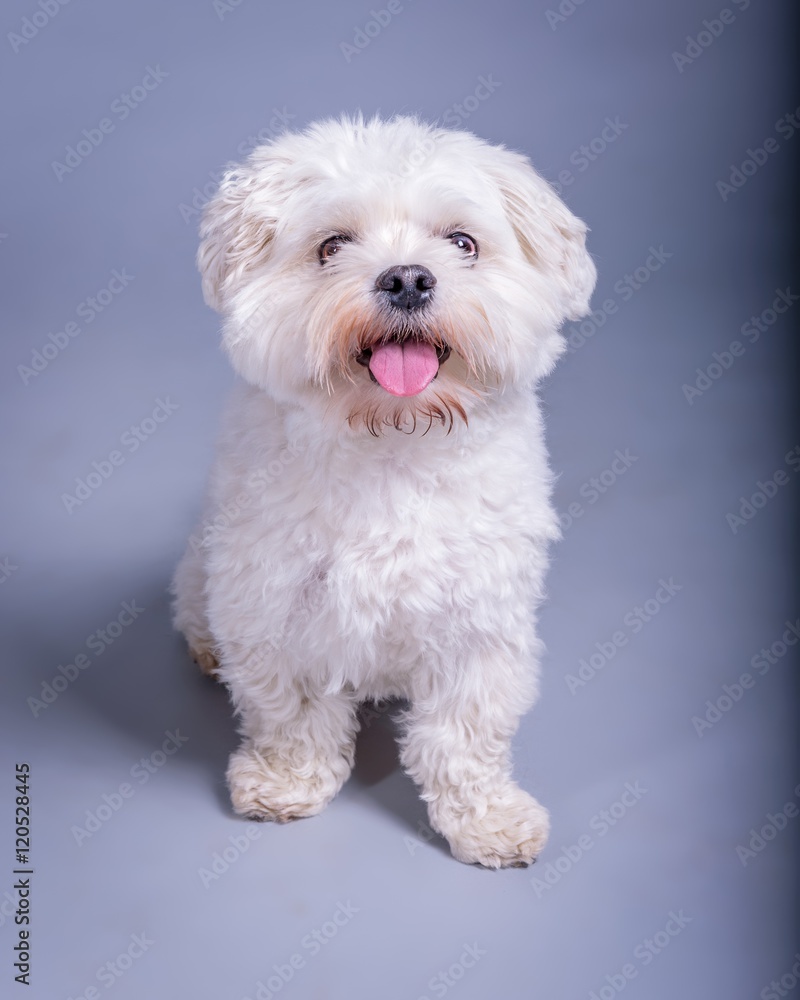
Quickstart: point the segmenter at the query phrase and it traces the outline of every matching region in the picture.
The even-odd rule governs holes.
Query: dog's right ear
[[[490,148],[487,172],[493,177],[501,195],[507,215],[514,229],[523,252],[532,264],[549,272],[562,290],[563,313],[565,318],[575,320],[587,315],[590,309],[589,302],[597,277],[595,265],[586,248],[587,225],[572,214],[547,181],[536,172],[526,157],[500,146]]]
[[[218,191],[204,209],[200,229],[201,241],[197,256],[197,264],[201,273],[204,298],[209,306],[221,313],[226,311],[226,302],[231,291],[239,287],[243,275],[264,259],[277,227],[277,209],[280,201],[281,181],[285,161],[271,158],[262,147],[253,154],[245,164],[227,169]]]

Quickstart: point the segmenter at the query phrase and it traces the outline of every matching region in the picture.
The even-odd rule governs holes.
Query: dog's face
[[[206,301],[224,315],[224,344],[238,373],[279,400],[325,407],[350,424],[377,433],[387,425],[409,430],[466,417],[483,396],[508,384],[532,384],[549,370],[564,346],[558,330],[565,319],[586,315],[596,269],[585,249],[585,229],[521,155],[485,143],[470,134],[437,129],[403,117],[387,122],[327,121],[254,150],[245,164],[228,172],[204,216],[199,261]]]

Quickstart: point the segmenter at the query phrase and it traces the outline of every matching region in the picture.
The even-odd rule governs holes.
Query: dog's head
[[[279,400],[317,406],[322,402],[344,420],[377,433],[386,425],[407,429],[465,418],[482,397],[509,384],[532,384],[550,369],[565,345],[558,331],[564,321],[585,315],[597,274],[585,247],[586,225],[574,217],[523,156],[484,142],[470,134],[439,129],[406,117],[388,121],[330,120],[257,148],[243,165],[230,169],[204,213],[198,258],[206,301],[224,316],[224,344],[238,373]]]

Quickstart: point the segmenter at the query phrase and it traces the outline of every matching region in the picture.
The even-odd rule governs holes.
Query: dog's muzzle
[[[385,312],[391,317],[397,317],[398,331],[362,349],[356,357],[358,363],[368,368],[371,380],[393,395],[406,397],[420,394],[438,375],[440,366],[450,354],[450,347],[415,335],[405,318],[425,308],[432,299],[436,278],[429,269],[421,265],[396,265],[385,270],[376,279],[375,288],[383,302]]]

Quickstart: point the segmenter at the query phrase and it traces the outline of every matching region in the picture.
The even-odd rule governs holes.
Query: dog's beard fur
[[[316,381],[332,397],[341,397],[348,425],[352,428],[362,427],[375,437],[390,427],[410,434],[420,429],[425,434],[437,422],[449,433],[457,420],[468,423],[468,409],[482,399],[491,377],[484,357],[475,350],[475,339],[487,346],[492,343],[492,332],[488,319],[476,303],[471,310],[463,309],[461,316],[443,315],[441,310],[428,309],[410,314],[374,303],[354,306],[338,293],[320,298],[309,328],[309,340],[316,348],[316,360],[312,362]],[[438,373],[428,387],[416,396],[394,398],[365,374],[369,354],[375,346],[390,341],[419,340],[431,345],[440,357]],[[331,292],[339,293],[334,279]],[[464,335],[464,329],[470,330],[470,339]]]
[[[464,423],[468,424],[468,416],[456,393],[452,393],[445,390],[434,390],[421,402],[406,403],[389,406],[383,401],[367,401],[352,408],[346,418],[350,427],[362,425],[376,438],[383,429],[390,427],[408,433],[415,433],[421,420],[424,429],[423,434],[428,432],[435,422],[439,422],[449,434],[452,429],[456,418],[460,418]]]

